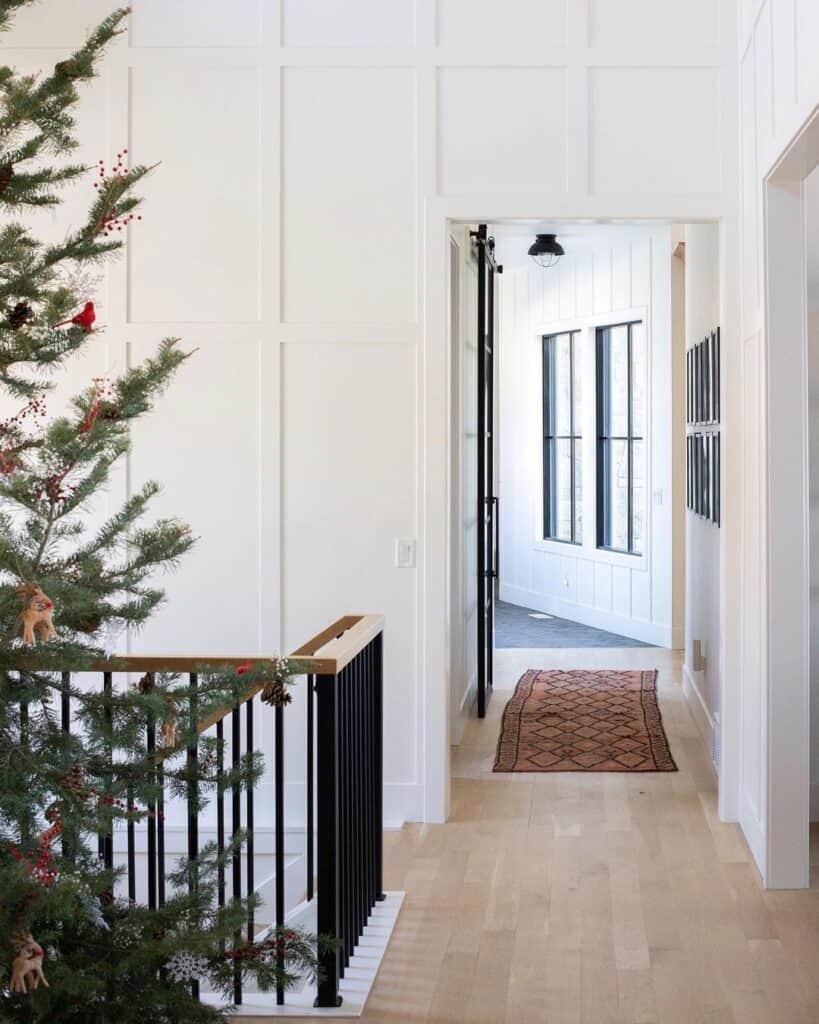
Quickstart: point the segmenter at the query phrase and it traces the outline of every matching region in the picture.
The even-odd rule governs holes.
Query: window
[[[544,538],[574,544],[582,544],[582,509],[581,374],[578,355],[580,332],[567,332],[543,337],[543,489],[544,505],[543,528]]]
[[[645,470],[646,375],[645,335],[642,322],[597,328],[597,423],[598,445],[597,472],[597,547],[634,555],[642,555],[644,542]]]

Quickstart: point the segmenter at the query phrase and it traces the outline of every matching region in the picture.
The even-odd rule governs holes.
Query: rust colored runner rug
[[[504,710],[494,772],[660,772],[677,770],[664,731],[656,694],[657,670],[614,671],[604,670],[529,670],[522,676]]]

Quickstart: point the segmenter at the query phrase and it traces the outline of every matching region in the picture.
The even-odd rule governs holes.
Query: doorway
[[[819,648],[815,636],[819,623],[814,594],[819,580],[816,543],[812,543],[818,515],[813,499],[819,470],[817,437],[817,341],[811,308],[816,302],[815,262],[817,255],[816,169],[819,164],[819,115],[812,117],[765,181],[765,286],[766,300],[765,377],[767,384],[766,464],[767,516],[762,551],[768,579],[759,614],[765,626],[767,662],[763,667],[767,696],[767,741],[764,802],[761,812],[765,825],[764,875],[768,888],[802,888],[810,885],[810,818],[812,790],[811,765],[819,745],[816,686],[819,679]]]

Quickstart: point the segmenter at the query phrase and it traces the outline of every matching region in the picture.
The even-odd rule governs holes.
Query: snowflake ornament
[[[169,976],[174,982],[187,982],[200,978],[207,968],[207,960],[203,957],[184,951],[175,954],[168,960],[165,966]]]

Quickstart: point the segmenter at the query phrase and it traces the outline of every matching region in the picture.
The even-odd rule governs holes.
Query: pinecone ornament
[[[147,694],[153,691],[155,683],[154,673],[150,672],[144,674],[137,683],[137,689],[142,694]]]
[[[260,698],[263,702],[268,704],[273,707],[283,707],[292,702],[292,696],[284,684],[281,679],[277,678],[265,684],[261,692]]]
[[[86,779],[83,765],[75,764],[68,772],[58,778],[58,782],[61,788],[67,792],[80,793],[84,791],[86,786]]]
[[[34,312],[30,304],[26,300],[21,300],[7,310],[6,315],[6,325],[11,329],[16,330],[23,326],[32,319]]]

